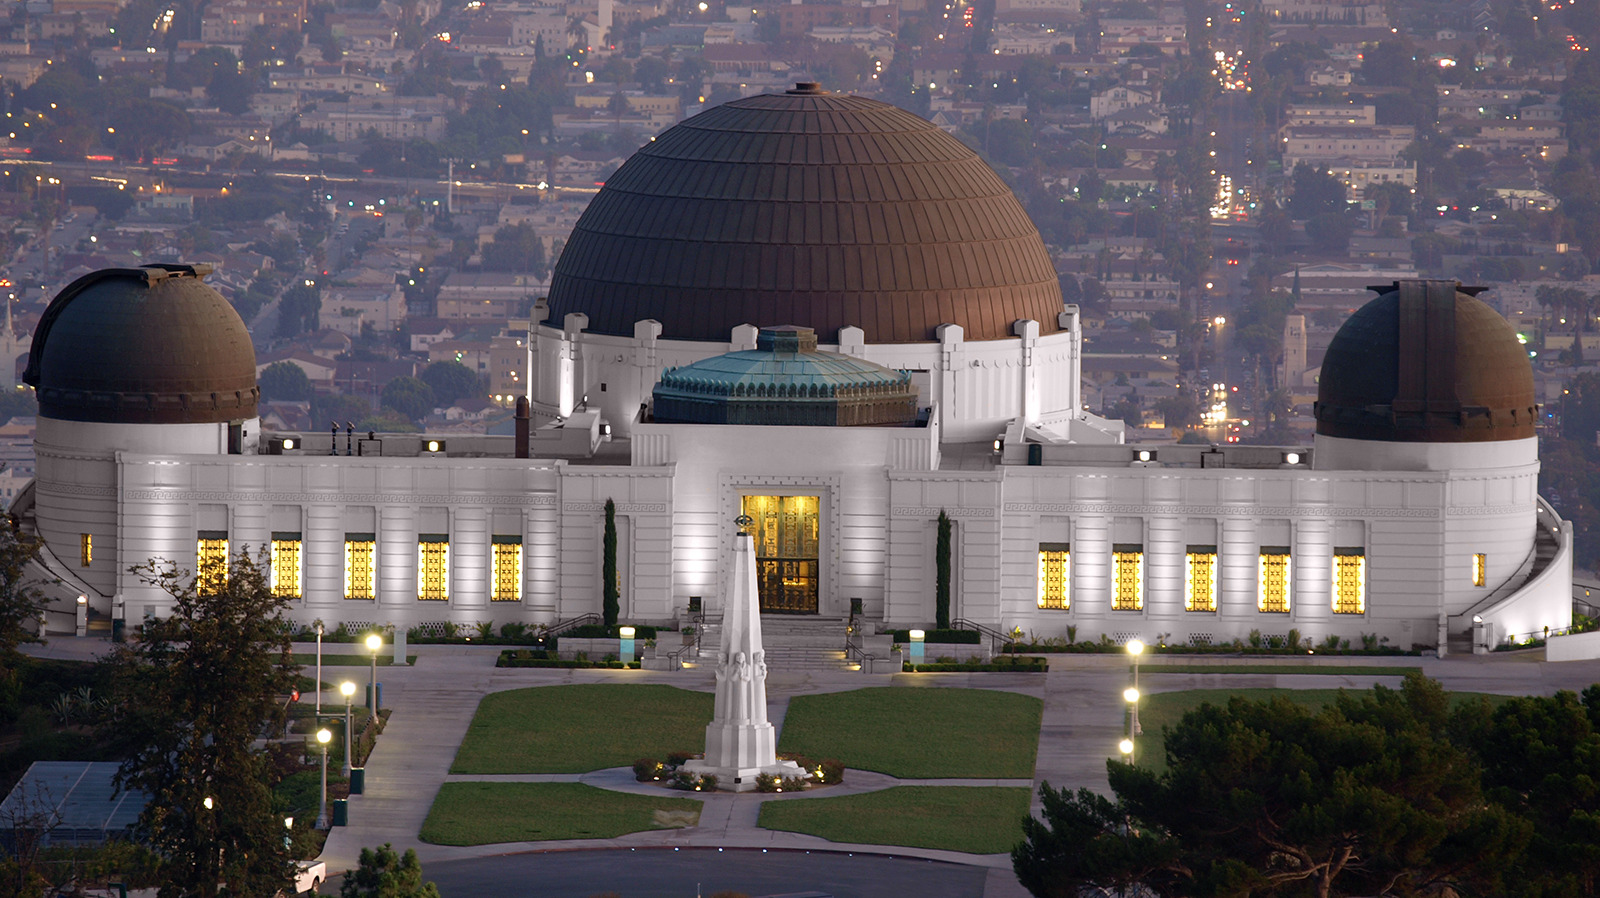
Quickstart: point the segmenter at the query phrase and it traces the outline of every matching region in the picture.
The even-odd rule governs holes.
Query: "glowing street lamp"
[[[1133,685],[1124,691],[1123,696],[1130,706],[1129,729],[1130,744],[1133,738],[1143,735],[1138,716],[1138,703],[1140,696],[1140,692],[1138,688],[1138,666],[1139,658],[1145,647],[1141,640],[1133,639],[1126,644],[1126,648],[1133,660]]]
[[[372,654],[371,663],[371,670],[367,700],[368,709],[374,716],[377,712],[376,677],[376,667],[378,654],[383,644],[382,637],[375,632],[366,636],[365,645]]]
[[[322,749],[321,772],[321,794],[319,806],[319,814],[314,828],[321,830],[328,828],[327,804],[327,767],[328,745],[333,735],[327,728],[320,728],[316,734],[316,739]]]
[[[339,688],[346,701],[346,708],[344,728],[345,740],[345,746],[343,772],[346,778],[350,777],[352,764],[352,708],[351,704],[356,687],[356,683],[347,680],[341,683]]]

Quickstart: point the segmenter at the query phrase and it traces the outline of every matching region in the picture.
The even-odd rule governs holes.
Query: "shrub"
[[[640,758],[633,763],[633,770],[636,780],[640,782],[645,782],[658,780],[664,768],[662,764],[653,758]]]
[[[982,639],[981,633],[975,630],[949,629],[935,629],[925,631],[924,643],[981,645]],[[910,629],[902,629],[891,631],[894,641],[904,643],[910,643]]]
[[[756,776],[755,781],[756,791],[762,793],[775,793],[779,791],[783,781],[775,774],[761,773]]]
[[[803,775],[782,778],[779,785],[778,791],[796,792],[803,791],[808,785],[807,777]]]
[[[691,791],[695,789],[699,778],[687,771],[680,769],[674,773],[671,783],[671,788]]]
[[[718,784],[718,779],[715,775],[707,774],[700,777],[699,786],[701,790],[709,792],[715,790]]]
[[[840,760],[830,758],[822,761],[815,770],[821,771],[818,774],[818,783],[828,785],[843,783],[845,765]]]
[[[697,757],[697,753],[680,751],[668,752],[666,762],[667,766],[674,768],[681,767],[684,763]]]

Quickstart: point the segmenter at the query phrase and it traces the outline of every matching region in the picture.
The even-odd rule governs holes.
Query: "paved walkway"
[[[1057,655],[1048,674],[908,674],[869,676],[847,671],[773,672],[768,678],[769,716],[779,728],[791,697],[876,686],[981,688],[1030,694],[1045,702],[1037,760],[1033,780],[901,780],[871,772],[850,770],[843,785],[807,794],[698,794],[705,804],[697,827],[634,833],[616,839],[515,843],[462,847],[426,845],[417,836],[440,785],[453,781],[577,781],[620,791],[660,794],[657,787],[636,783],[627,767],[575,775],[454,776],[447,773],[480,699],[488,693],[524,687],[599,682],[660,683],[709,692],[715,688],[709,669],[673,672],[494,668],[499,649],[487,646],[411,646],[417,664],[379,669],[390,720],[367,764],[366,794],[351,798],[350,825],[332,830],[322,855],[332,872],[353,867],[361,848],[391,842],[397,849],[414,848],[425,862],[475,858],[529,851],[672,846],[822,850],[928,858],[988,868],[985,898],[1025,898],[1010,869],[1009,855],[980,855],[899,847],[834,843],[813,836],[760,829],[755,825],[761,803],[867,792],[896,785],[1027,786],[1035,793],[1043,781],[1055,787],[1107,789],[1105,760],[1115,754],[1123,723],[1122,690],[1130,680],[1128,658],[1114,655]],[[1600,662],[1544,663],[1540,652],[1444,659],[1397,657],[1315,659],[1318,667],[1418,667],[1451,690],[1514,694],[1548,694],[1560,689],[1580,690],[1600,680]],[[1160,672],[1162,662],[1220,667],[1300,662],[1292,658],[1149,659],[1141,668],[1140,686],[1147,693],[1195,689],[1282,688],[1367,688],[1376,683],[1398,686],[1399,676]],[[106,639],[65,639],[25,649],[38,656],[87,660],[109,649]],[[360,646],[324,644],[324,653],[365,655]],[[340,704],[337,695],[324,694],[324,704]]]

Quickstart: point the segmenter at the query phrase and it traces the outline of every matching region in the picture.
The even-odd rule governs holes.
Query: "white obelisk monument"
[[[707,728],[705,758],[686,763],[683,768],[697,775],[716,775],[719,789],[733,791],[753,791],[758,773],[787,777],[806,775],[793,761],[778,761],[775,752],[775,731],[767,717],[765,681],[767,672],[761,633],[753,536],[744,530],[753,522],[743,515],[738,520],[742,531],[735,537],[734,562],[723,619],[720,650],[717,655],[714,718]]]

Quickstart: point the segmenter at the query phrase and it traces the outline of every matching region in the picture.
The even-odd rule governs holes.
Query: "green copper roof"
[[[783,327],[760,330],[757,349],[724,354],[665,372],[653,391],[656,420],[709,423],[834,424],[903,424],[915,418],[915,393],[908,373],[892,370],[865,360],[818,350],[815,332],[808,328]],[[729,405],[740,405],[741,411],[729,411]]]

